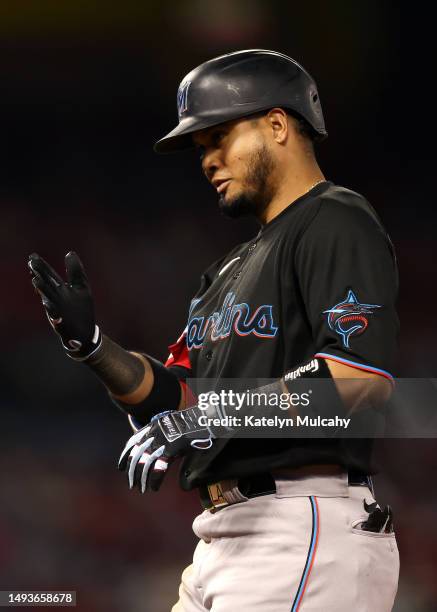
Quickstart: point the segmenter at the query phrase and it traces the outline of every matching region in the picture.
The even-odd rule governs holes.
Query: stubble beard
[[[274,158],[264,142],[251,156],[248,161],[248,165],[247,174],[244,182],[245,186],[240,194],[230,200],[226,200],[224,195],[220,195],[219,200],[219,208],[222,214],[230,218],[237,218],[247,216],[254,216],[258,218],[262,217],[264,212],[272,199],[274,192],[274,187],[272,179],[272,174],[274,167]]]

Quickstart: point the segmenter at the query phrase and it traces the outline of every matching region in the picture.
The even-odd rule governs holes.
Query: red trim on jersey
[[[394,378],[390,373],[380,369],[371,366],[365,365],[325,353],[318,353],[313,357],[318,358],[322,358],[326,360],[331,360],[335,362],[340,363],[359,370],[368,372],[376,374],[390,381],[391,384],[394,385]]]
[[[191,364],[189,358],[189,354],[186,342],[186,331],[185,329],[176,342],[168,347],[170,351],[170,353],[165,363],[165,367],[178,366],[185,368],[191,372]],[[185,398],[185,407],[194,406],[197,402],[197,398],[190,388],[183,379],[178,381],[182,389],[182,392]]]
[[[175,343],[169,346],[170,353],[165,364],[166,367],[173,366],[181,366],[190,370],[191,370],[191,362],[190,364],[188,349],[186,343],[186,332],[184,331]]]

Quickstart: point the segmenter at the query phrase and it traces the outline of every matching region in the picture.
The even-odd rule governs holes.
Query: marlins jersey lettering
[[[186,329],[171,351],[167,364],[181,378],[278,378],[295,366],[317,355],[392,379],[399,324],[395,310],[398,282],[397,267],[392,245],[375,211],[361,195],[327,181],[315,187],[292,204],[265,226],[252,241],[240,245],[207,269],[202,276],[200,289],[190,304]],[[372,442],[344,440],[262,440],[262,448],[256,439],[217,440],[209,451],[187,455],[181,473],[181,486],[186,489],[210,482],[285,466],[297,467],[311,463],[337,463],[368,473],[373,471],[369,461]]]

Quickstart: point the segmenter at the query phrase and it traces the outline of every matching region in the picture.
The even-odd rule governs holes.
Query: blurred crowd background
[[[68,361],[50,330],[27,274],[26,257],[35,250],[61,270],[65,252],[76,249],[85,264],[94,292],[98,320],[103,331],[127,348],[143,350],[162,359],[185,325],[187,306],[203,269],[233,246],[258,232],[253,221],[235,222],[219,217],[215,193],[201,175],[196,153],[157,157],[152,150],[153,142],[176,125],[176,92],[179,81],[193,66],[226,51],[255,47],[276,49],[298,59],[317,80],[330,138],[319,147],[319,160],[327,178],[364,194],[378,211],[396,247],[401,277],[399,312],[401,320],[400,377],[436,377],[435,261],[437,254],[435,195],[435,102],[433,21],[422,3],[336,1],[303,3],[275,0],[193,0],[102,3],[66,0],[0,3],[1,86],[0,107],[1,302],[0,539],[0,589],[76,589],[79,609],[85,612],[167,612],[176,599],[180,572],[190,561],[195,542],[190,523],[200,508],[196,495],[178,491],[176,468],[157,495],[142,496],[128,491],[124,478],[115,468],[118,454],[130,431],[123,415],[111,404],[104,390],[84,366]],[[379,441],[377,450],[383,470],[376,480],[378,499],[393,506],[401,558],[401,579],[395,612],[430,612],[437,609],[436,440]]]

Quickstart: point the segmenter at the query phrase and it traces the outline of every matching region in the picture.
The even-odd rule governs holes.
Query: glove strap
[[[183,436],[195,438],[198,438],[200,432],[204,433],[204,439],[214,437],[210,429],[204,425],[199,424],[199,417],[204,416],[201,410],[197,406],[179,411],[170,411],[162,413],[153,417],[152,421],[157,420],[160,428],[166,439],[171,443]],[[197,439],[192,442],[200,442]]]
[[[68,347],[61,338],[62,345],[68,357],[76,361],[84,361],[88,359],[98,351],[102,344],[102,335],[98,326],[95,324],[94,333],[91,342],[84,347],[81,341],[73,339],[68,340]]]

